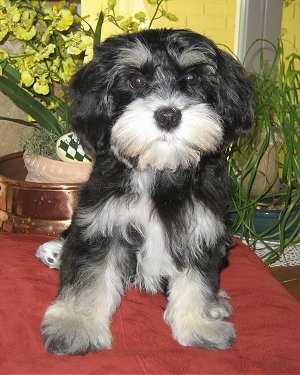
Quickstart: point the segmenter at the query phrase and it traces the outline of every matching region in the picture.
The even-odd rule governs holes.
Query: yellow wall
[[[178,16],[179,22],[171,22],[165,19],[154,22],[154,27],[188,28],[205,35],[212,39],[218,44],[223,44],[234,50],[235,27],[237,3],[239,0],[169,0],[166,4],[167,10]],[[282,25],[284,32],[283,37],[300,49],[300,0],[294,0],[291,5],[283,8],[283,20]],[[146,0],[118,0],[118,13],[124,15],[131,15],[140,10],[144,11],[149,15],[153,14],[154,7],[149,5]],[[82,11],[82,15],[91,14],[90,21],[92,22],[96,17],[96,13],[100,11],[102,5],[103,10],[107,5],[107,0],[81,0]],[[104,38],[112,34],[118,33],[117,29],[107,22],[104,27],[103,34]],[[287,54],[294,49],[287,42],[285,47]]]
[[[156,27],[163,27],[168,26],[176,28],[187,28],[205,35],[212,39],[219,44],[224,44],[233,50],[235,27],[236,0],[188,0],[184,1],[180,0],[171,0],[167,3],[169,12],[175,13],[178,17],[179,21],[175,23],[170,22],[167,26],[165,21],[155,23]]]
[[[285,43],[285,50],[287,54],[293,51],[293,44],[298,50],[298,54],[300,51],[300,0],[296,0],[287,7],[283,7],[283,18],[282,22],[283,34],[283,39],[287,40],[290,43]]]
[[[169,0],[166,4],[167,10],[174,14],[179,18],[179,22],[171,22],[165,19],[156,21],[153,26],[158,27],[187,28],[203,34],[214,40],[217,44],[225,44],[232,50],[234,45],[236,0]],[[149,15],[153,14],[154,7],[149,5],[146,0],[118,0],[118,6],[119,10],[122,15],[131,15],[135,12],[141,10],[145,11]],[[82,8],[82,15],[91,14],[91,22],[95,17],[96,13],[99,12],[102,4],[103,9],[108,5],[106,0],[99,1],[93,0],[81,0]],[[108,23],[104,25],[103,34],[106,37],[117,32],[117,29]]]

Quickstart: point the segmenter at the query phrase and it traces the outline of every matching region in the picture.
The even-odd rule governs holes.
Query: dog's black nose
[[[162,107],[155,111],[154,116],[155,119],[159,127],[169,131],[179,125],[179,123],[181,119],[181,112],[179,109],[171,107]]]

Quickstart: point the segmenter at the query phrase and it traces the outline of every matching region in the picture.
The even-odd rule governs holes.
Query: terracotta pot
[[[26,177],[26,181],[36,182],[43,183],[81,183],[86,182],[90,174],[92,166],[91,164],[75,163],[70,163],[62,161],[50,159],[45,157],[40,156],[36,156],[24,154],[24,162],[28,173]]]
[[[5,156],[0,159],[0,230],[4,231],[53,235],[58,235],[69,226],[73,212],[73,207],[77,200],[79,190],[83,184],[79,183],[41,183],[24,181],[27,175],[27,171],[23,159],[23,154],[19,152]]]

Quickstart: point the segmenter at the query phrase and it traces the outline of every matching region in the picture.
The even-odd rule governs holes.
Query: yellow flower
[[[87,35],[86,35],[82,32],[78,32],[76,33],[70,33],[68,37],[66,37],[62,36],[65,42],[65,45],[67,49],[68,54],[75,55],[79,55],[89,47],[93,45],[93,38]]]
[[[46,45],[49,41],[51,36],[52,36],[54,32],[54,28],[52,24],[50,25],[45,29],[41,38],[41,40],[42,44]]]
[[[6,12],[5,14],[1,8],[1,3],[0,5],[0,21],[5,21],[6,19]]]
[[[122,22],[121,21],[120,26],[123,31],[127,33],[134,32],[138,30],[140,25],[140,22],[136,22],[132,16],[130,16]]]
[[[162,16],[166,17],[167,19],[171,21],[176,22],[178,21],[178,17],[172,13],[168,12],[167,12],[163,10],[162,12]]]
[[[14,34],[18,40],[31,40],[36,34],[36,30],[35,26],[33,26],[28,30],[25,29],[22,25],[18,24],[17,24],[14,29]]]
[[[35,60],[39,62],[44,60],[48,58],[49,58],[50,55],[54,53],[56,47],[55,44],[51,43],[50,43],[37,53],[35,57]]]
[[[50,67],[50,70],[55,72],[56,71],[58,70],[61,64],[61,59],[58,55],[53,61]]]
[[[34,82],[34,78],[29,71],[22,71],[21,74],[21,83],[27,87],[30,87]]]
[[[44,95],[50,94],[49,93],[50,91],[49,86],[49,82],[46,78],[42,76],[42,77],[36,79],[36,81],[33,86],[34,91],[39,94]]]
[[[14,35],[15,35],[17,39],[24,40],[31,40],[36,34],[36,29],[34,25],[33,24],[35,20],[36,14],[36,13],[30,10],[24,10],[21,15],[20,19],[13,29]]]
[[[2,62],[8,59],[9,57],[8,53],[4,49],[0,47],[0,61]]]
[[[35,56],[33,54],[29,54],[20,59],[18,60],[20,61],[19,66],[20,71],[25,70],[30,70],[34,69],[36,65]],[[21,66],[25,67],[22,70]]]
[[[19,22],[21,17],[21,13],[17,6],[9,6],[11,7],[7,7],[7,16],[10,22],[15,23]]]
[[[49,104],[45,103],[45,106],[50,110],[56,110],[54,109],[58,108],[59,104],[56,102],[51,101]]]
[[[70,10],[66,9],[61,9],[59,13],[58,14],[56,21],[57,22],[56,27],[57,30],[62,31],[68,30],[71,25],[73,24],[74,20],[73,16]]]
[[[32,56],[25,56],[22,58],[17,58],[14,64],[15,66],[21,73],[25,71],[30,72],[30,73],[33,77],[35,74],[35,64],[34,57]]]
[[[21,16],[21,14],[19,10],[16,6],[11,6],[9,2],[2,1],[1,6],[3,7],[0,11],[0,41],[2,41],[5,37],[15,26],[20,20]]]
[[[53,7],[48,15],[44,17],[45,20],[49,20],[52,21],[52,28],[55,29],[59,31],[64,31],[68,30],[73,23],[74,19],[73,15],[69,9],[65,9],[65,8],[61,9],[60,10],[58,6],[53,6]]]
[[[70,57],[62,61],[62,68],[59,72],[59,78],[62,82],[66,83],[70,81],[70,80],[77,70],[78,68],[76,64],[72,58]]]
[[[50,64],[52,63],[48,61],[50,60],[46,60],[42,62],[35,62],[35,65],[32,70],[35,76],[48,76],[49,72],[49,62]]]
[[[139,12],[134,15],[134,19],[135,17],[138,21],[142,22],[145,22],[147,18],[146,13],[142,11]]]
[[[0,41],[2,41],[4,39],[8,32],[9,31],[8,26],[0,21]]]

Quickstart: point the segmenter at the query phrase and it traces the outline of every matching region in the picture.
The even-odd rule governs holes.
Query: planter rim
[[[81,184],[83,183],[45,183],[31,182],[23,180],[16,180],[12,178],[4,176],[5,175],[0,174],[0,179],[5,182],[9,182],[10,184],[14,186],[18,186],[18,187],[22,185],[23,188],[38,188],[40,189],[44,187],[51,187],[53,190],[70,189],[74,188],[75,189],[83,185]],[[8,161],[17,157],[23,157],[23,152],[14,152],[16,153],[11,153],[7,155],[0,157],[0,163],[4,161]]]
[[[263,213],[269,214],[273,214],[271,213],[278,214],[280,213],[284,210],[280,209],[272,209],[258,208],[260,209],[256,209],[256,213],[260,213],[265,214]],[[298,204],[297,203],[293,209],[294,210],[300,210],[300,201]]]
[[[255,210],[255,213],[268,214],[279,214],[284,210],[280,209],[270,209],[260,208]],[[297,203],[293,209],[294,210],[300,210],[300,201],[298,204]],[[230,211],[229,210],[229,214],[235,215],[233,214],[238,214],[238,211],[234,210]]]

